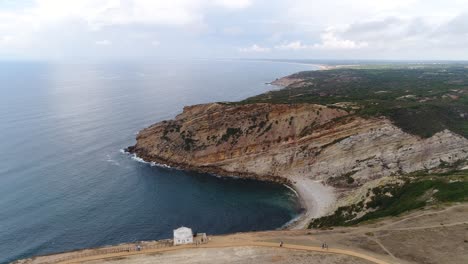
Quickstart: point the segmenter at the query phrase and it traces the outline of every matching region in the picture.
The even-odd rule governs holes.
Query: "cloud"
[[[364,48],[369,46],[368,42],[363,42],[355,41],[347,39],[343,39],[336,34],[333,29],[328,29],[325,33],[321,34],[321,43],[315,44],[313,46],[314,48],[321,49],[339,50],[346,49],[359,49]]]
[[[455,35],[464,34],[468,34],[468,12],[459,15],[455,17],[451,20],[437,29],[437,33],[447,35],[451,35],[451,34]]]
[[[155,40],[151,42],[151,45],[156,47],[160,45],[160,42],[156,40]]]
[[[325,31],[325,32],[321,34],[321,42],[309,45],[304,44],[300,41],[286,42],[276,46],[273,48],[280,50],[292,50],[294,51],[310,49],[327,50],[338,50],[359,49],[363,48],[368,47],[368,42],[363,42],[355,41],[347,39],[343,39],[337,35],[334,29],[330,28]]]
[[[238,27],[232,26],[234,27],[226,27],[223,29],[223,33],[226,35],[231,36],[237,36],[242,34],[243,32],[243,30],[239,27]]]
[[[9,35],[4,35],[6,36],[1,36],[0,39],[0,44],[9,44],[13,39],[13,37]]]
[[[294,42],[285,43],[278,45],[277,44],[274,48],[276,49],[283,50],[299,50],[312,48],[312,46],[305,45],[300,42],[302,41],[292,41]]]
[[[249,7],[252,4],[250,0],[215,0],[214,3],[221,6],[228,8],[235,9],[241,9]]]
[[[319,57],[342,58],[349,55],[358,58],[410,57],[467,59],[466,47],[468,43],[468,2],[464,0],[298,0],[291,1],[281,0],[270,1],[260,0],[66,0],[28,0],[24,1],[9,1],[8,6],[0,4],[0,56],[15,57],[41,57],[83,54],[94,58],[102,54],[106,56],[133,56],[151,52],[156,56],[223,57],[267,55],[271,57]],[[102,45],[102,40],[112,40],[105,49],[95,49],[89,44]],[[159,46],[145,51],[142,47]],[[158,45],[160,40],[165,45]]]
[[[244,48],[238,48],[239,52],[248,53],[261,53],[270,52],[272,48],[262,47],[256,44],[252,44],[254,45]]]
[[[421,17],[409,18],[386,17],[379,20],[360,21],[360,22],[351,24],[339,33],[345,38],[352,37],[365,40],[369,42],[378,41],[385,41],[400,40],[404,38],[410,38],[418,36],[422,36],[429,33],[437,27],[437,24],[431,24]]]
[[[108,40],[98,40],[100,41],[96,41],[95,44],[101,46],[108,46],[112,44],[112,42]]]
[[[202,17],[200,10],[204,1],[192,0],[175,0],[171,1],[149,0],[124,0],[120,1],[114,0],[37,0],[37,8],[33,9],[32,13],[38,17],[47,21],[76,20],[86,22],[92,29],[98,29],[105,26],[135,24],[151,24],[174,25],[178,26],[193,23],[197,23]]]
[[[75,21],[84,23],[94,30],[98,30],[104,27],[109,26],[137,24],[146,25],[159,25],[184,26],[202,23],[205,11],[211,7],[215,7],[227,9],[240,9],[247,8],[252,3],[248,0],[173,0],[169,1],[165,0],[56,0],[35,0],[33,5],[17,10],[9,10],[2,12],[0,6],[0,21],[12,24],[16,24],[22,20],[27,20],[38,26],[43,27],[48,25],[66,21]]]

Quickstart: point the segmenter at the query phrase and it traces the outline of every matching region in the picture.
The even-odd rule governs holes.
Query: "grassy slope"
[[[420,172],[405,176],[402,183],[387,185],[369,189],[365,200],[353,205],[340,207],[333,214],[313,220],[309,227],[316,228],[334,226],[344,226],[356,224],[368,220],[389,216],[396,216],[402,213],[432,204],[455,202],[464,202],[468,201],[468,171],[453,171],[435,174],[424,172]],[[360,217],[356,216],[364,209],[369,212]]]
[[[428,137],[445,129],[449,129],[468,138],[468,68],[462,65],[410,68],[401,66],[396,68],[378,67],[358,69],[339,69],[324,71],[299,72],[291,77],[305,79],[303,88],[291,86],[280,90],[270,92],[249,98],[239,103],[255,103],[259,102],[280,103],[304,103],[333,104],[341,102],[354,102],[362,108],[356,113],[365,116],[387,116],[397,125],[407,132],[424,137]]]

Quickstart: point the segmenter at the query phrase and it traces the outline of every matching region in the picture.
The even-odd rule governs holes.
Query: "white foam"
[[[146,164],[151,164],[151,163],[146,161],[143,159],[139,157],[135,154],[132,154],[131,156],[131,160],[132,159],[138,162]]]
[[[288,229],[289,227],[293,225],[300,220],[304,216],[304,212],[302,213],[301,213],[296,216],[287,222],[279,228],[277,229],[281,230],[284,229]]]
[[[172,167],[166,164],[162,164],[154,162],[150,162],[146,161],[142,158],[138,157],[135,153],[131,154],[122,149],[120,149],[119,152],[128,155],[130,155],[131,159],[138,162],[150,165],[152,167],[159,167],[164,168],[171,169]]]
[[[282,185],[284,186],[292,191],[296,196],[297,197],[299,197],[299,195],[295,189],[285,184]]]
[[[107,154],[106,157],[106,159],[107,157],[106,162],[108,162],[114,165],[119,166],[120,166],[120,163],[115,160],[112,159],[111,155]]]

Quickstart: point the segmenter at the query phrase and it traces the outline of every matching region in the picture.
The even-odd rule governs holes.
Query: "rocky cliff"
[[[391,175],[396,175],[453,164],[468,157],[468,139],[446,130],[427,138],[423,138],[404,132],[385,118],[364,118],[339,108],[312,104],[225,104],[214,103],[185,107],[183,112],[173,120],[160,122],[143,130],[138,134],[136,145],[127,149],[147,161],[151,161],[181,168],[230,176],[247,177],[284,182],[293,181],[299,176],[321,181],[334,186],[358,186],[375,179]]]

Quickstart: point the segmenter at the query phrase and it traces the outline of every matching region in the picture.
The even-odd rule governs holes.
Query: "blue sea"
[[[173,229],[182,225],[190,227],[195,231],[214,234],[273,229],[280,227],[296,216],[300,210],[294,193],[282,185],[230,178],[221,178],[210,175],[152,166],[138,161],[120,150],[135,143],[135,136],[138,131],[156,122],[173,118],[187,105],[219,101],[234,101],[278,88],[264,83],[294,72],[313,69],[315,66],[278,62],[226,60],[165,60],[144,63],[122,62],[88,64],[76,63],[0,62],[0,264],[31,256],[136,241],[170,238]]]

